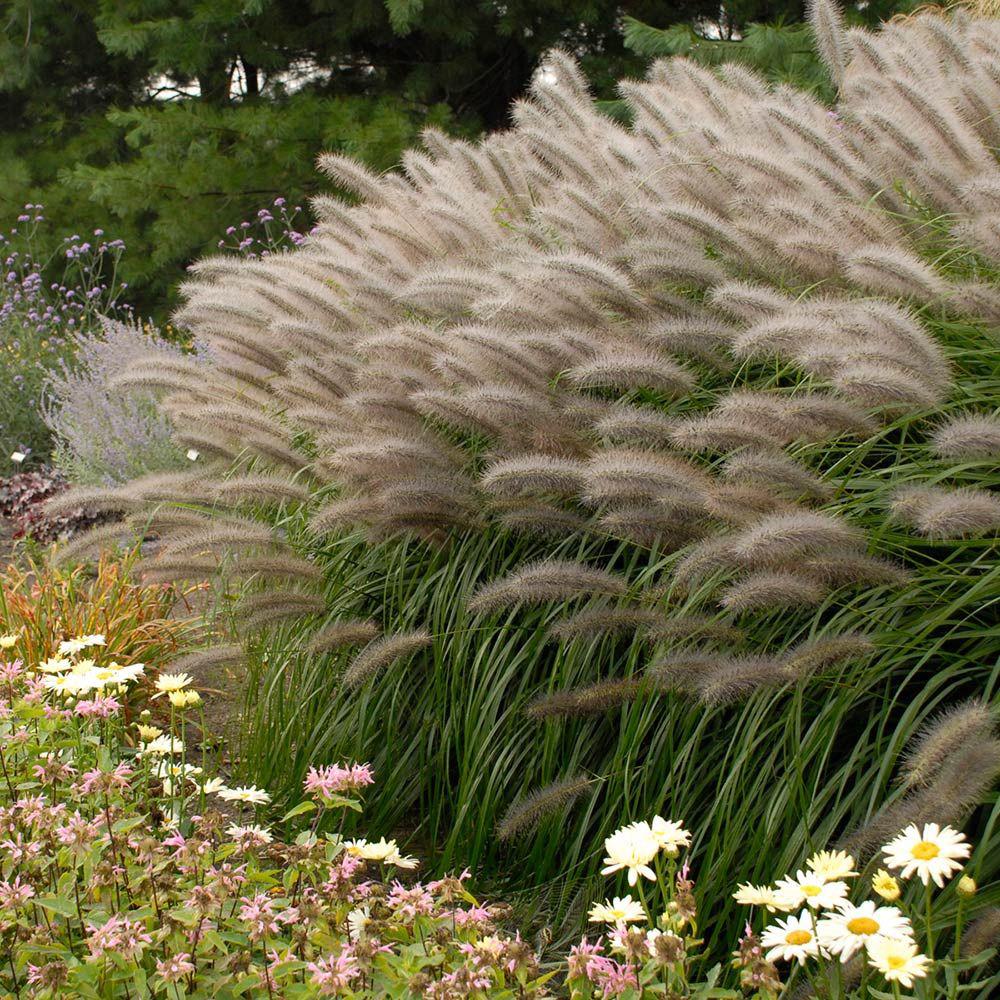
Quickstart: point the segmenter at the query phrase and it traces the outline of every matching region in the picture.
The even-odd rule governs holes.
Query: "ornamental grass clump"
[[[829,0],[816,0],[812,25],[836,87],[833,106],[736,64],[709,68],[673,57],[619,87],[629,123],[608,119],[594,103],[578,64],[555,51],[505,130],[474,143],[429,131],[398,172],[379,176],[341,154],[322,157],[320,168],[357,201],[318,200],[318,227],[296,250],[250,261],[221,255],[195,265],[177,319],[210,348],[209,364],[148,358],[121,378],[156,391],[181,443],[201,455],[184,480],[141,479],[115,492],[133,518],[157,524],[164,545],[142,561],[152,579],[233,578],[234,635],[249,651],[245,773],[290,806],[311,761],[361,755],[386,782],[369,807],[385,828],[418,822],[446,865],[470,862],[518,880],[557,922],[578,920],[598,872],[588,846],[614,828],[627,808],[686,815],[705,853],[701,882],[720,900],[730,877],[762,879],[766,846],[797,857],[813,838],[830,843],[878,819],[877,843],[910,822],[964,822],[979,840],[992,838],[990,810],[977,808],[1000,771],[988,742],[971,768],[948,763],[929,787],[906,789],[890,779],[903,747],[949,704],[997,698],[997,474],[986,424],[996,416],[998,292],[997,198],[1000,23],[962,11],[923,11],[873,31],[846,29]],[[505,842],[494,835],[511,804],[581,775],[599,779],[600,797],[583,792]],[[227,525],[254,519],[272,534],[204,535],[207,552],[170,553],[191,518]],[[287,496],[227,493],[224,483],[260,476],[292,483]],[[718,958],[738,930],[739,912],[727,902],[709,944]],[[261,561],[281,555],[320,569],[296,579]],[[340,644],[337,623],[371,621],[376,633]],[[393,637],[416,635],[430,643],[394,658]],[[235,585],[233,567],[256,566]]]

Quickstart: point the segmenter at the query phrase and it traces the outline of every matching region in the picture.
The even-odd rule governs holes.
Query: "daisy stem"
[[[642,876],[638,875],[636,883],[636,886],[640,901],[647,916],[650,927],[655,927],[655,925],[651,912],[647,903],[642,884]]]
[[[962,923],[963,910],[965,900],[960,894],[959,896],[957,907],[955,932],[954,959],[959,960],[961,951]]]
[[[925,907],[927,956],[933,960],[934,954],[934,942],[932,926],[932,895],[931,882],[928,881],[925,888]]]
[[[894,980],[892,984],[893,991],[893,995],[896,1000],[900,1000],[900,990],[898,982]]]

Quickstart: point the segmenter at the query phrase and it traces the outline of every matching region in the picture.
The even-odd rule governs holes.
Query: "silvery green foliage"
[[[182,449],[172,440],[172,427],[168,417],[159,411],[150,392],[117,389],[112,384],[113,377],[136,358],[157,355],[167,358],[182,357],[181,350],[135,324],[104,318],[100,329],[77,334],[74,339],[76,353],[72,366],[64,364],[57,370],[49,372],[46,381],[44,419],[54,436],[57,465],[76,483],[107,486],[123,483],[145,473],[183,468],[188,462]]]

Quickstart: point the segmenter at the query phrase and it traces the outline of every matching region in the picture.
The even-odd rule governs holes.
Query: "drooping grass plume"
[[[612,678],[582,687],[570,688],[539,696],[529,703],[524,711],[528,717],[539,720],[555,717],[581,716],[605,713],[638,697],[649,689],[650,685],[641,678]]]
[[[900,779],[905,788],[924,787],[932,782],[946,763],[965,748],[993,737],[996,730],[997,720],[993,710],[982,701],[972,700],[950,707],[929,722],[907,748],[902,761]]]
[[[651,641],[683,640],[698,639],[738,645],[746,639],[746,634],[743,630],[716,617],[691,613],[684,614],[664,619],[648,627],[644,631],[646,637]]]
[[[77,535],[57,548],[51,558],[56,566],[66,566],[97,555],[106,550],[128,546],[135,541],[130,529],[121,523],[113,522],[95,526]]]
[[[575,612],[553,623],[548,630],[550,637],[565,641],[575,639],[593,639],[606,636],[645,634],[665,625],[664,615],[651,609],[626,607],[594,607]]]
[[[870,637],[859,633],[847,633],[803,641],[785,653],[782,659],[782,668],[788,677],[795,680],[804,680],[816,672],[846,661],[856,661],[868,658],[875,648]]]
[[[1000,530],[1000,498],[986,490],[974,487],[951,489],[940,487],[913,487],[899,492],[892,502],[891,509],[896,517],[912,526],[921,534],[931,538],[942,539],[972,537]]]
[[[971,414],[951,419],[936,430],[932,438],[932,448],[939,457],[950,459],[984,459],[1000,457],[1000,414],[982,415]]]
[[[765,656],[735,656],[724,654],[691,655],[681,653],[658,660],[648,669],[649,676],[658,684],[695,696],[707,705],[720,705],[734,702],[756,691],[779,686],[788,681],[779,659]]]
[[[310,499],[309,487],[282,477],[261,475],[230,477],[214,484],[211,491],[213,499],[228,504],[236,504],[245,502],[264,503],[293,502],[305,503]]]
[[[740,564],[752,568],[785,565],[804,557],[834,552],[857,550],[863,546],[864,536],[858,529],[843,521],[820,513],[802,511],[788,514],[782,513],[765,517],[732,539],[731,551]]]
[[[830,496],[830,487],[806,468],[781,452],[751,450],[736,453],[728,458],[723,465],[722,474],[724,478],[741,483],[751,483],[778,489],[794,497],[803,496],[822,500]]]
[[[353,659],[343,675],[343,685],[350,690],[359,687],[390,665],[430,645],[432,641],[430,633],[421,629],[377,638],[368,643]]]
[[[180,672],[196,672],[204,669],[225,666],[234,666],[240,664],[245,660],[246,654],[244,647],[240,644],[229,644],[212,646],[185,654],[171,661],[171,669]]]
[[[370,642],[379,634],[380,630],[376,622],[360,619],[344,620],[331,623],[311,636],[306,646],[307,651],[313,654],[317,654],[337,649]]]
[[[584,479],[584,471],[581,465],[573,460],[547,456],[528,455],[502,460],[488,467],[482,476],[481,483],[484,489],[497,496],[504,497],[544,494],[560,494],[572,496],[580,492]]]
[[[732,583],[723,589],[719,598],[720,606],[735,614],[812,606],[821,602],[827,590],[812,578],[790,571],[761,571],[749,575]]]
[[[626,584],[622,579],[606,571],[568,560],[544,560],[523,568],[498,581],[481,587],[469,603],[469,611],[474,614],[492,613],[512,606],[578,599],[597,595],[610,596],[622,596],[626,591]]]
[[[694,383],[692,376],[680,365],[661,355],[633,348],[604,353],[568,370],[566,376],[570,383],[581,388],[594,388],[613,389],[621,392],[643,388],[652,389],[671,395],[682,395],[691,390]]]
[[[256,631],[277,622],[293,618],[306,617],[323,611],[326,606],[325,600],[317,595],[295,590],[277,590],[258,593],[243,597],[239,602],[237,610],[242,619],[241,627],[250,632]]]
[[[1000,947],[1000,907],[990,905],[978,915],[964,928],[960,949],[961,958],[970,958],[980,954],[987,950]]]
[[[544,818],[566,808],[597,783],[597,779],[583,775],[577,775],[545,786],[534,791],[516,802],[512,803],[497,825],[497,835],[501,841],[509,841],[526,834],[537,827]]]

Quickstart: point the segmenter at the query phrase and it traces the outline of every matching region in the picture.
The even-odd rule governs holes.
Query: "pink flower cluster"
[[[307,794],[329,799],[336,795],[357,791],[364,787],[372,784],[374,780],[372,769],[369,764],[351,764],[339,765],[335,764],[320,768],[310,767],[304,782],[304,789]]]

